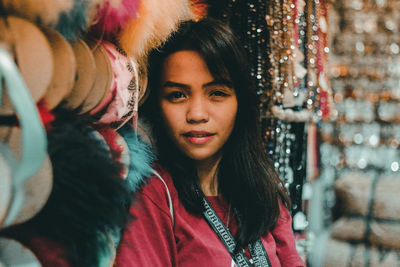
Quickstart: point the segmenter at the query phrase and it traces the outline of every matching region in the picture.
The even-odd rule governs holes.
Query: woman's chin
[[[193,151],[190,152],[192,153],[186,153],[184,152],[186,156],[196,162],[204,162],[213,161],[217,161],[219,157],[219,153],[215,153],[203,152],[196,153]]]

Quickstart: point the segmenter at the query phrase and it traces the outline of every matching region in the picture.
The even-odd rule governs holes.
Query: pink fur
[[[108,36],[113,35],[115,36],[127,23],[131,18],[136,18],[140,3],[140,0],[122,0],[118,1],[112,0],[108,0],[103,3],[103,5],[98,7],[97,20],[97,24],[93,25],[92,29],[96,34]]]
[[[152,22],[147,10],[148,6],[147,3],[155,0],[146,0],[146,3],[142,3],[139,10],[139,14],[138,18],[130,19],[119,35],[119,43],[122,48],[126,51],[128,55],[134,57],[135,59],[139,58],[146,53],[146,42],[153,36],[155,31],[154,27],[154,23]]]

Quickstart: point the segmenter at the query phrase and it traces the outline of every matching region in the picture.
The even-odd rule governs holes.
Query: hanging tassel
[[[2,0],[2,6],[6,14],[12,14],[17,16],[22,17],[36,24],[47,26],[56,26],[59,20],[60,14],[70,12],[74,4],[74,0]]]
[[[116,35],[127,23],[131,18],[136,18],[140,3],[139,0],[108,0],[101,6],[97,6],[97,14],[94,20],[97,22],[91,27],[91,31],[98,37],[104,36],[108,40]]]

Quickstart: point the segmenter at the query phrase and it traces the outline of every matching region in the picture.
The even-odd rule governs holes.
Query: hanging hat
[[[52,166],[49,157],[46,156],[41,168],[35,175],[27,179],[22,184],[13,184],[13,190],[12,201],[23,201],[19,205],[18,211],[12,219],[7,218],[8,222],[6,226],[18,224],[28,220],[38,213],[43,207],[47,201],[51,192],[53,180]],[[20,160],[22,153],[22,137],[20,128],[14,126],[11,130],[9,140],[0,140],[2,142],[8,145],[12,154],[19,160]]]
[[[61,13],[66,13],[70,12],[73,6],[74,2],[73,0],[2,0],[1,3],[5,13],[10,15],[11,14],[24,18],[36,24],[37,23],[48,26],[54,26],[58,23],[59,17]]]
[[[8,132],[1,141],[0,154],[2,155],[3,161],[9,168],[0,169],[0,173],[11,171],[12,181],[12,199],[7,208],[7,214],[1,222],[0,227],[8,226],[14,223],[19,217],[23,208],[30,206],[29,211],[25,210],[26,214],[22,214],[25,218],[31,216],[38,211],[35,207],[38,202],[30,198],[32,196],[30,191],[25,189],[31,178],[38,174],[38,171],[43,167],[43,163],[46,157],[46,141],[45,132],[42,124],[35,104],[13,60],[7,50],[0,48],[0,73],[1,77],[4,81],[4,86],[0,89],[8,91],[8,95],[18,119],[16,122],[20,126],[1,125],[7,128],[4,132]],[[51,174],[47,176],[41,172],[38,182],[43,188],[36,189],[36,197],[39,199],[46,196],[46,189],[45,185],[41,183],[43,177],[51,180]],[[38,206],[43,206],[45,201],[40,200]]]
[[[104,100],[96,109],[92,110],[90,114],[94,115],[98,113],[102,114],[100,118],[97,122],[99,124],[107,124],[116,129],[120,127],[133,117],[137,117],[138,103],[138,71],[137,64],[127,56],[125,52],[109,42],[103,40],[102,45],[107,53],[111,63],[113,78],[110,91]]]
[[[154,23],[151,18],[150,13],[151,15],[148,5],[148,1],[142,1],[142,2],[138,11],[139,13],[138,18],[133,18],[128,21],[118,36],[118,42],[122,49],[123,49],[127,52],[128,56],[130,56],[137,59],[146,56],[149,50],[148,43],[149,41],[155,33]],[[154,0],[150,0],[150,2],[154,2]]]
[[[54,186],[50,197],[45,206],[34,218],[29,221],[29,229],[38,235],[53,241],[63,247],[68,253],[68,259],[71,266],[101,266],[99,256],[111,253],[111,234],[120,233],[121,229],[126,223],[129,216],[128,208],[132,195],[126,188],[125,181],[120,178],[121,166],[110,157],[110,152],[92,135],[93,129],[89,124],[90,118],[83,116],[78,116],[76,111],[66,110],[59,107],[54,110],[56,118],[51,124],[51,130],[48,134],[48,152],[52,161],[54,177]]]
[[[139,80],[138,85],[139,89],[138,106],[141,106],[145,101],[148,97],[150,93],[150,90],[147,90],[148,80],[147,60],[146,58],[146,60],[142,60],[138,62]]]
[[[74,53],[76,60],[77,65],[75,83],[72,89],[70,94],[65,98],[65,107],[71,109],[75,109],[79,107],[85,100],[93,86],[96,78],[96,67],[95,60],[90,48],[88,46],[81,38],[76,41],[71,43]]]
[[[43,97],[51,81],[54,66],[52,53],[49,42],[43,33],[33,24],[26,20],[17,17],[9,16],[10,17],[0,18],[0,41],[6,44],[11,49],[18,66],[18,68],[32,96],[33,100],[37,102],[39,100]],[[2,106],[2,113],[13,114],[10,103],[6,98]]]
[[[101,42],[89,41],[88,44],[92,51],[94,58],[96,66],[96,78],[92,87],[88,95],[82,104],[80,109],[81,113],[85,113],[91,111],[103,101],[111,90],[111,86],[113,79],[113,75],[111,63],[110,59],[108,55]]]
[[[76,61],[75,57],[74,52],[71,46],[63,36],[53,29],[48,27],[42,29],[50,43],[53,54],[54,66],[54,70],[51,82],[48,88],[44,97],[43,96],[44,106],[49,110],[55,108],[66,96],[70,94],[74,85],[76,72]]]
[[[19,242],[15,240],[10,238],[0,237],[0,266],[11,266],[21,266],[40,267],[41,265],[39,261],[33,253],[26,247]]]
[[[163,1],[151,0],[145,0],[147,1],[142,1],[138,11],[138,16],[129,20],[118,36],[118,40],[121,47],[126,51],[128,55],[138,60],[147,55],[150,50],[159,46],[162,42],[166,41],[170,34],[176,30],[180,22],[194,18],[188,0],[167,0]]]
[[[12,169],[10,165],[10,159],[5,159],[6,155],[2,153],[0,153],[0,168],[1,172],[0,179],[0,225],[2,225],[2,223],[5,219],[7,215],[8,207],[9,207],[12,200]],[[1,150],[6,149],[4,145],[0,143],[0,152]]]
[[[167,40],[171,34],[177,30],[180,23],[184,21],[191,20],[195,17],[194,16],[191,8],[191,4],[189,0],[166,0],[162,1],[156,1],[159,6],[158,9],[162,12],[154,17],[156,34],[150,42],[156,46],[151,48],[157,47]]]

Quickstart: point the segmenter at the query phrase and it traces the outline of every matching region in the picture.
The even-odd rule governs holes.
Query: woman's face
[[[222,156],[221,149],[230,136],[234,127],[238,104],[235,91],[230,81],[222,79],[214,79],[201,55],[195,51],[189,50],[183,50],[171,54],[164,60],[163,64],[159,94],[159,102],[162,116],[167,129],[167,133],[182,152],[190,158],[196,161],[210,161],[217,160]]]

